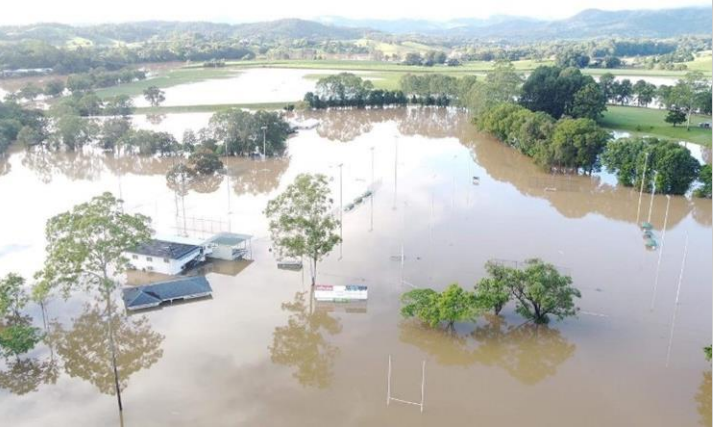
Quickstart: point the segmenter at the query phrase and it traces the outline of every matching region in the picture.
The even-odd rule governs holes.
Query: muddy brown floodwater
[[[711,201],[672,197],[660,267],[658,251],[646,251],[637,224],[637,191],[612,185],[611,176],[554,176],[541,171],[527,158],[475,130],[462,112],[442,109],[389,109],[303,113],[295,120],[317,119],[321,125],[290,138],[288,157],[263,162],[228,158],[228,178],[202,182],[180,199],[167,187],[164,175],[173,160],[156,158],[117,158],[95,153],[71,154],[16,151],[0,163],[0,197],[5,201],[0,222],[0,275],[13,270],[30,276],[43,262],[43,226],[46,219],[105,190],[125,198],[127,211],[150,215],[157,232],[199,235],[225,229],[254,235],[252,262],[216,265],[206,274],[214,290],[212,298],[139,314],[112,316],[120,349],[119,368],[123,390],[125,426],[280,426],[474,426],[690,426],[711,424],[711,372],[701,349],[711,341]],[[103,307],[88,296],[76,295],[68,301],[56,298],[48,304],[48,340],[22,359],[0,362],[0,410],[4,426],[56,425],[88,426],[119,425],[106,344]],[[489,259],[517,261],[538,256],[569,273],[582,293],[579,317],[538,327],[526,323],[507,305],[501,318],[484,317],[475,324],[457,324],[454,333],[429,330],[399,317],[399,295],[412,287],[429,286],[441,289],[454,282],[470,288],[484,274],[483,265]],[[339,201],[339,163],[343,163],[343,200],[346,205],[372,184],[372,146],[374,197],[343,214],[343,243],[319,267],[319,283],[369,285],[367,305],[310,304],[307,274],[276,269],[262,212],[267,201],[304,171],[329,174],[335,200]],[[667,198],[643,196],[639,220],[651,219],[659,236],[663,225]],[[157,125],[136,121],[144,126],[161,126],[180,135],[186,127],[204,125],[208,116],[178,114]],[[392,396],[418,402],[421,397],[421,363],[426,361],[424,408],[386,401],[388,355],[392,355]],[[687,235],[688,251],[677,308],[674,303]],[[43,325],[39,310],[33,307],[34,322]]]

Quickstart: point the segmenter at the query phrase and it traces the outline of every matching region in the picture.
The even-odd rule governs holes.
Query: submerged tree
[[[551,315],[560,320],[566,317],[575,315],[578,309],[575,305],[574,298],[580,298],[581,294],[579,290],[571,286],[573,280],[569,276],[561,275],[553,265],[545,263],[538,259],[531,259],[526,261],[526,268],[518,275],[520,279],[511,284],[512,295],[517,299],[517,306],[516,310],[520,315],[537,323],[548,323]]]
[[[149,217],[139,214],[132,215],[123,212],[122,202],[109,193],[104,193],[88,202],[75,206],[72,211],[59,214],[49,219],[46,227],[47,253],[44,269],[37,274],[38,285],[42,292],[35,292],[35,299],[43,300],[52,288],[59,287],[66,298],[73,289],[96,290],[104,300],[107,314],[113,312],[111,295],[118,285],[114,277],[126,270],[129,261],[124,255],[125,251],[150,239]],[[118,406],[121,412],[120,382],[116,365],[117,352],[112,322],[104,322],[108,336],[108,351],[111,352]]]
[[[152,107],[158,107],[166,99],[164,91],[155,86],[151,86],[143,90],[144,98],[149,102]]]
[[[517,280],[515,276],[517,272],[494,262],[490,261],[486,263],[486,270],[489,276],[480,280],[475,287],[475,297],[477,302],[483,309],[492,310],[495,315],[498,315],[503,307],[511,299],[511,292],[510,287],[511,283]]]
[[[282,309],[290,313],[287,326],[276,327],[273,336],[273,342],[269,349],[273,363],[289,366],[294,366],[298,369],[292,374],[302,385],[323,388],[328,386],[331,380],[334,360],[340,350],[325,340],[324,334],[336,335],[342,330],[338,319],[330,317],[328,313],[319,311],[311,313],[308,305],[305,300],[308,294],[307,292],[296,293],[294,302],[282,303]]]
[[[332,202],[326,176],[322,175],[301,174],[296,177],[294,182],[287,187],[284,192],[268,202],[265,213],[269,220],[269,227],[273,243],[280,255],[288,257],[308,257],[310,261],[312,286],[316,284],[317,267],[318,262],[331,251],[341,240],[339,235],[334,232],[339,226],[339,221],[330,213]]]
[[[432,327],[436,327],[444,323],[449,329],[454,326],[455,322],[472,320],[479,314],[480,308],[473,294],[464,290],[456,284],[451,284],[441,293],[431,289],[417,289],[404,293],[401,297],[402,306],[401,311],[402,316],[406,318],[416,318]]]

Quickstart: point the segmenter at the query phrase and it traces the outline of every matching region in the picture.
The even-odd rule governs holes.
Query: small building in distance
[[[142,286],[125,288],[122,291],[122,295],[126,309],[132,311],[154,308],[164,303],[171,303],[174,301],[195,299],[200,298],[207,297],[212,295],[212,288],[204,276],[198,276],[194,277],[189,277]]]
[[[130,264],[131,268],[143,271],[156,272],[169,275],[177,275],[206,260],[203,246],[183,243],[153,239],[125,252]]]
[[[221,232],[212,237],[205,242],[205,246],[209,251],[208,257],[211,258],[231,261],[250,257],[251,247],[251,240],[252,236],[244,234],[231,233],[227,232]]]

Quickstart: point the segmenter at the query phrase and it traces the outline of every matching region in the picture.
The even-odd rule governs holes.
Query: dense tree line
[[[340,73],[318,79],[314,92],[305,93],[304,100],[310,108],[351,107],[382,107],[388,105],[405,105],[408,101],[403,92],[374,89],[372,82],[351,73]]]
[[[615,173],[619,182],[625,186],[640,188],[643,182],[645,189],[649,190],[655,185],[657,193],[682,195],[686,193],[694,181],[699,178],[701,166],[686,147],[674,142],[652,138],[623,138],[609,142],[601,158],[602,163],[609,170]],[[707,185],[710,185],[710,177],[708,177]],[[705,186],[705,176],[703,180]]]
[[[589,173],[597,169],[598,156],[604,148],[610,135],[589,118],[563,118],[557,121],[544,112],[535,112],[514,103],[503,103],[482,113],[476,120],[480,129],[493,135],[502,141],[531,157],[541,166],[566,171],[576,171],[581,169]]]

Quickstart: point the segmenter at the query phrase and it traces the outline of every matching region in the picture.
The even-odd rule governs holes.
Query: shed
[[[226,260],[236,260],[250,257],[251,253],[251,235],[225,232],[217,234],[206,241],[206,245],[212,252],[207,256],[210,258]]]
[[[166,302],[171,302],[179,300],[186,300],[206,297],[212,295],[212,288],[204,276],[196,276],[142,286],[125,288],[122,291],[124,303],[127,310],[132,311],[156,307]]]

